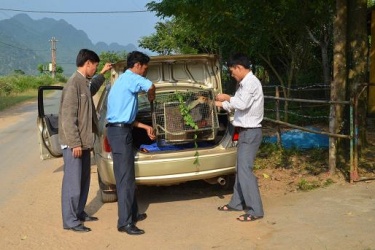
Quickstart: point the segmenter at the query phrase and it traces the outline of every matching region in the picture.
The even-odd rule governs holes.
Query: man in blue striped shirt
[[[226,94],[218,94],[216,98],[215,105],[221,107],[229,112],[235,110],[233,124],[239,130],[239,138],[237,148],[237,160],[236,177],[233,192],[233,196],[228,204],[218,207],[219,211],[237,211],[244,210],[247,212],[236,219],[242,222],[253,221],[264,217],[262,202],[258,186],[257,179],[253,172],[253,168],[256,154],[262,141],[262,136],[261,123],[263,119],[264,111],[264,98],[261,84],[258,78],[251,72],[251,63],[249,59],[246,55],[240,53],[232,56],[227,63],[232,76],[238,83],[238,89],[233,97]]]

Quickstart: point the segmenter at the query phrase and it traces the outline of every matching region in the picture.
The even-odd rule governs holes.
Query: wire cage
[[[214,140],[219,126],[218,118],[214,102],[213,93],[213,89],[204,90],[201,89],[197,90],[179,91],[157,94],[154,103],[154,107],[152,119],[153,125],[156,132],[158,143],[164,142],[173,144],[177,144],[195,141],[205,141]]]

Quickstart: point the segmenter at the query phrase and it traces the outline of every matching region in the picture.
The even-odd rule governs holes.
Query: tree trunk
[[[324,32],[324,38],[322,43],[321,41],[321,52],[322,56],[323,74],[324,84],[326,85],[330,85],[331,83],[331,78],[330,71],[331,73],[330,64],[328,53],[328,42],[329,38],[327,36],[329,35]]]
[[[348,76],[348,83],[347,90],[350,96],[356,100],[354,125],[355,123],[354,136],[354,164],[351,174],[351,179],[358,179],[357,167],[359,154],[363,145],[366,140],[367,93],[364,89],[364,85],[368,80],[367,76],[368,58],[367,27],[367,0],[348,0],[348,20],[350,20],[348,23],[348,54],[347,61],[349,73]]]
[[[330,37],[328,28],[326,26],[323,31],[322,38],[320,44],[321,51],[322,57],[323,77],[324,81],[324,85],[330,85],[332,80],[331,73],[330,61],[329,59],[328,50]],[[326,93],[326,97],[328,98],[329,93]]]
[[[346,45],[347,33],[347,0],[336,0],[336,15],[334,21],[334,25],[333,29],[334,33],[334,48],[333,71],[333,81],[331,85],[331,101],[341,101],[345,100],[346,92],[346,78],[347,74],[346,63],[346,51],[347,43]],[[343,120],[343,112],[344,108],[342,105],[332,104],[330,110],[330,118],[329,129],[330,133],[337,133],[341,130],[339,126]],[[337,157],[337,139],[333,137],[330,137],[329,142],[329,170],[331,174],[334,174],[336,170]]]

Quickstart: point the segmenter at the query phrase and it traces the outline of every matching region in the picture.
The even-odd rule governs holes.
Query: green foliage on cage
[[[175,93],[177,94],[175,94],[179,102],[179,110],[181,114],[186,125],[187,125],[194,129],[195,133],[194,134],[194,147],[196,151],[194,156],[195,156],[194,164],[195,166],[199,166],[199,156],[197,140],[198,136],[197,134],[198,128],[198,126],[194,120],[190,113],[190,110],[186,103],[184,99],[184,95],[182,93],[178,92]]]

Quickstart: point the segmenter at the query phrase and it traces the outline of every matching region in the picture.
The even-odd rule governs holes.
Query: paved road
[[[328,249],[353,249],[364,250],[375,249],[375,182],[362,182],[354,185],[346,184],[336,184],[327,188],[304,193],[292,193],[280,196],[269,194],[263,196],[266,217],[262,220],[243,224],[234,219],[242,213],[234,212],[218,212],[215,207],[227,203],[231,193],[202,182],[196,182],[170,187],[139,187],[139,199],[141,212],[146,211],[150,217],[139,223],[139,227],[146,230],[146,234],[138,237],[119,233],[116,229],[117,209],[116,203],[104,204],[100,202],[95,165],[92,169],[92,180],[87,210],[91,214],[99,217],[99,221],[86,224],[94,230],[86,235],[63,230],[61,225],[60,196],[62,172],[62,159],[56,159],[45,161],[39,161],[36,131],[36,103],[32,102],[0,114],[0,249],[165,249]]]
[[[37,109],[36,102],[34,101],[8,110],[4,112],[0,112],[0,195],[0,205],[4,203],[10,198],[19,192],[19,186],[26,180],[40,173],[45,165],[40,162],[38,151],[38,146],[36,130],[36,119]]]

